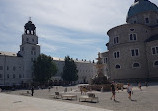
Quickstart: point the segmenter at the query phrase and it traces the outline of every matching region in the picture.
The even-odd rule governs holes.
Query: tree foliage
[[[44,54],[43,54],[39,55],[39,56],[35,62],[34,60],[34,80],[35,82],[44,83],[48,82],[48,80],[50,80],[52,76],[54,76],[57,72],[57,67],[55,63],[54,63],[52,58],[51,57]]]
[[[77,81],[78,79],[78,75],[77,74],[78,72],[77,67],[73,59],[68,56],[66,56],[65,59],[65,64],[63,68],[63,72],[62,77],[64,81],[72,82],[73,81]]]

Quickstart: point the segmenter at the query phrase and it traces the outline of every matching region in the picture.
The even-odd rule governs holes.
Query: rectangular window
[[[118,37],[115,37],[113,43],[114,41],[114,45],[115,44],[119,43],[119,41]]]
[[[9,74],[7,74],[7,78],[9,78]]]
[[[156,47],[156,52],[158,55],[158,47]]]
[[[153,55],[158,54],[158,47],[153,47],[152,49],[152,53]]]
[[[3,66],[0,66],[0,70],[3,70]]]
[[[149,18],[145,18],[145,23],[149,23]]]
[[[7,66],[7,70],[9,70],[9,66]]]
[[[120,57],[120,53],[118,52],[114,52],[114,58],[119,58]]]
[[[156,52],[155,48],[152,48],[152,54],[156,54]]]
[[[133,37],[131,33],[130,36],[130,40],[133,40]]]
[[[2,74],[0,74],[0,80],[2,78]]]
[[[134,56],[135,55],[134,50],[131,50],[132,56]]]
[[[135,51],[135,55],[138,56],[139,56],[139,53],[137,48]]]
[[[131,52],[131,56],[139,56],[139,49],[132,49]]]
[[[134,40],[138,39],[136,38],[136,34],[133,34],[133,40]]]
[[[107,63],[108,59],[109,58],[104,58],[104,63]]]
[[[13,78],[15,78],[15,74],[13,74]]]
[[[132,41],[136,41],[137,39],[137,35],[135,34],[130,34],[129,39]]]
[[[19,74],[19,78],[21,78],[21,74]]]

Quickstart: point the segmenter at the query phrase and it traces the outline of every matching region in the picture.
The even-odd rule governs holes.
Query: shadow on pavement
[[[130,101],[137,102],[137,100],[131,99],[132,100]]]

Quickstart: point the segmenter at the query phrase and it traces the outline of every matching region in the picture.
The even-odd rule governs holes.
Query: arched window
[[[139,67],[140,67],[140,64],[138,63],[134,63],[133,66],[134,68]]]
[[[121,68],[120,65],[116,65],[115,67],[116,69],[120,69]]]
[[[155,61],[154,65],[157,66],[158,66],[158,61]]]

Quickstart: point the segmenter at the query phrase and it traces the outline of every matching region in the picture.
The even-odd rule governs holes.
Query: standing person
[[[31,90],[31,94],[33,97],[34,91],[34,86],[32,86]]]
[[[128,82],[127,91],[128,95],[129,94],[128,98],[131,100],[131,94],[133,94],[132,87]]]
[[[141,83],[139,81],[138,86],[141,91],[142,91],[141,87]]]
[[[50,93],[51,86],[48,87],[49,90],[48,90]]]
[[[116,101],[115,98],[115,86],[114,82],[112,82],[111,87],[112,96],[111,99],[111,101],[113,97],[115,102]]]

